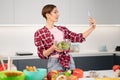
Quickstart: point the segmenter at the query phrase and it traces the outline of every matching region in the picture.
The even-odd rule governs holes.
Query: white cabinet
[[[120,13],[120,8],[119,10],[120,4],[119,6],[120,0],[94,0],[94,5],[93,3],[94,7],[94,15],[97,20],[97,23],[100,24],[120,24],[120,15],[119,17]]]
[[[42,17],[41,12],[42,9],[44,5],[49,4],[55,4],[58,8],[59,11],[61,15],[58,23],[69,23],[69,0],[61,1],[63,0],[43,0],[45,1],[41,0],[15,0],[15,23],[20,24],[43,24],[45,23],[45,19]]]
[[[120,11],[119,6],[120,8],[119,2],[120,4],[120,0],[70,0],[70,24],[88,24],[88,10],[90,10],[92,14],[92,15],[96,20],[98,25],[99,24],[120,24]]]
[[[71,0],[70,3],[70,24],[86,24],[87,23],[88,25],[88,19],[87,12],[89,6],[88,3],[89,2],[91,1],[79,0]]]
[[[14,5],[13,0],[0,0],[0,24],[9,24],[14,23]]]
[[[119,6],[120,0],[0,0],[0,24],[7,24],[11,23],[20,24],[43,24],[45,23],[45,19],[42,17],[41,12],[42,9],[44,5],[49,4],[54,4],[56,5],[58,9],[60,14],[59,21],[58,20],[57,24],[88,24],[88,10],[91,10],[92,15],[96,20],[98,25],[99,24],[120,24],[120,18],[119,13],[120,15],[120,8],[119,10],[120,4]]]
[[[42,17],[39,15],[41,15],[40,11],[41,13],[40,8],[42,4],[42,0],[15,0],[15,23],[18,24],[37,24],[45,22],[44,21],[44,19],[41,20]]]

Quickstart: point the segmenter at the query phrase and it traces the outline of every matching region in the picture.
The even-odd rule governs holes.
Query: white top
[[[64,40],[63,37],[64,39],[63,32],[58,29],[57,27],[54,27],[48,30],[52,33],[50,34],[53,34],[54,38],[54,41],[58,43],[59,42]]]

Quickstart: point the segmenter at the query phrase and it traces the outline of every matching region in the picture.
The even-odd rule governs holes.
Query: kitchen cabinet
[[[75,62],[76,68],[80,68],[84,70],[84,71],[93,70],[108,70],[112,69],[112,66],[116,64],[120,64],[120,55],[116,55],[115,53],[97,53],[95,54],[74,54],[72,55]],[[18,70],[24,70],[26,67],[26,65],[33,66],[35,66],[39,68],[47,68],[47,66],[48,60],[41,59],[37,56],[14,56],[13,58],[12,56],[13,62],[17,67]],[[7,63],[7,60],[6,61]]]
[[[62,15],[60,18],[58,23],[61,24],[59,23],[64,24],[69,24],[69,11],[70,7],[69,9],[69,4],[65,4],[70,2],[69,1],[69,0],[62,1],[58,0],[60,1],[54,0],[55,1],[49,0],[44,1],[42,0],[15,0],[15,23],[18,24],[44,24],[45,22],[45,20],[42,16],[41,11],[44,5],[48,4],[46,3],[51,3],[57,5],[58,10],[60,10],[60,14]]]
[[[80,57],[73,57],[73,58],[75,62],[76,67],[79,68],[80,68],[86,71],[89,70],[104,70],[111,69],[112,65],[113,67],[114,62],[113,58],[114,59],[112,55],[110,56],[86,56],[82,57],[84,56]],[[17,66],[18,70],[22,70],[25,69],[26,65],[39,67],[42,68],[47,68],[47,63],[48,61],[47,60],[39,59],[23,59],[19,60],[13,60],[16,62],[14,64]]]
[[[120,8],[119,10],[120,4],[119,6],[120,1],[118,0],[98,0],[100,1],[96,0],[89,0],[91,1],[87,0],[70,0],[70,24],[88,24],[88,10],[91,12],[91,16],[95,18],[97,22],[97,24],[119,24],[120,22],[120,18],[118,18],[118,17],[120,13]]]
[[[114,63],[114,60],[112,59],[114,59],[112,55],[110,56],[92,56],[86,57],[88,56],[84,57],[74,57],[75,64],[77,68],[80,68],[86,71],[89,70],[107,70],[111,69]]]
[[[22,59],[18,60],[13,60],[13,64],[18,68],[16,69],[23,71],[25,69],[27,65],[30,66],[36,66],[38,68],[47,68],[47,63],[48,61],[47,60],[37,59]],[[5,63],[7,63],[7,60],[5,60]]]
[[[15,23],[18,24],[43,24],[45,23],[45,19],[42,17],[41,12],[42,9],[44,5],[51,3],[56,5],[59,11],[60,15],[59,20],[57,24],[89,24],[88,21],[88,10],[92,11],[91,12],[92,17],[93,17],[97,20],[97,24],[119,24],[120,22],[119,13],[120,15],[120,9],[118,9],[120,6],[119,4],[120,2],[119,0],[104,0],[106,1],[100,0],[101,1],[93,0],[66,0],[62,1],[58,0],[50,1],[52,0],[44,0],[46,1],[40,0],[14,0],[15,6],[14,5],[15,11]]]
[[[120,65],[120,54],[116,54],[114,55],[115,59],[115,62],[113,63]]]
[[[92,15],[96,20],[98,25],[99,24],[119,24],[120,22],[120,16],[119,18],[120,11],[119,6],[120,8],[119,2],[120,4],[120,0],[98,0],[100,1],[94,0],[63,0],[65,1],[59,0],[25,0],[0,0],[0,24],[34,24],[43,24],[45,23],[45,19],[42,17],[41,12],[42,9],[44,5],[49,4],[51,3],[56,5],[59,11],[60,15],[61,15],[59,19],[58,24],[88,24],[88,10],[90,10],[92,14]]]
[[[19,66],[18,65],[18,61],[20,60],[13,60],[13,63],[16,67],[17,65],[17,69]],[[8,60],[4,60],[5,63],[8,63]]]
[[[18,60],[18,65],[17,63],[18,69],[18,70],[22,70],[26,68],[26,65],[31,66],[35,66],[39,68],[47,68],[47,60],[39,59],[25,59],[23,60]]]
[[[13,1],[15,0],[0,0],[0,24],[13,24],[14,22],[14,5]]]
[[[41,19],[43,17],[39,15],[41,15],[40,10],[44,1],[40,0],[16,0],[14,1],[15,5],[15,16],[14,14],[15,18],[15,23],[18,24],[37,24],[45,22],[43,21],[45,20]]]

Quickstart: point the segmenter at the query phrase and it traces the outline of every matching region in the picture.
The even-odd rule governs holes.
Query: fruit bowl
[[[25,79],[28,80],[43,80],[47,73],[47,69],[41,68],[37,68],[37,71],[32,71],[32,72],[25,69],[24,71],[23,71],[25,75]]]
[[[21,71],[4,71],[0,72],[0,80],[24,80],[24,73]]]

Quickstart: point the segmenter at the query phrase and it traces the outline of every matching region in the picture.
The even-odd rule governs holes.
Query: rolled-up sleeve
[[[45,47],[43,43],[39,32],[37,32],[39,31],[35,32],[34,37],[34,42],[37,48],[37,52],[39,57],[42,59],[45,59],[48,58],[43,55],[43,50],[45,50]]]
[[[73,32],[66,28],[65,27],[66,31],[65,34],[66,32],[65,36],[66,34],[71,41],[72,42],[81,42],[81,44],[84,40],[85,42],[85,38],[84,38],[82,33],[77,33]]]

